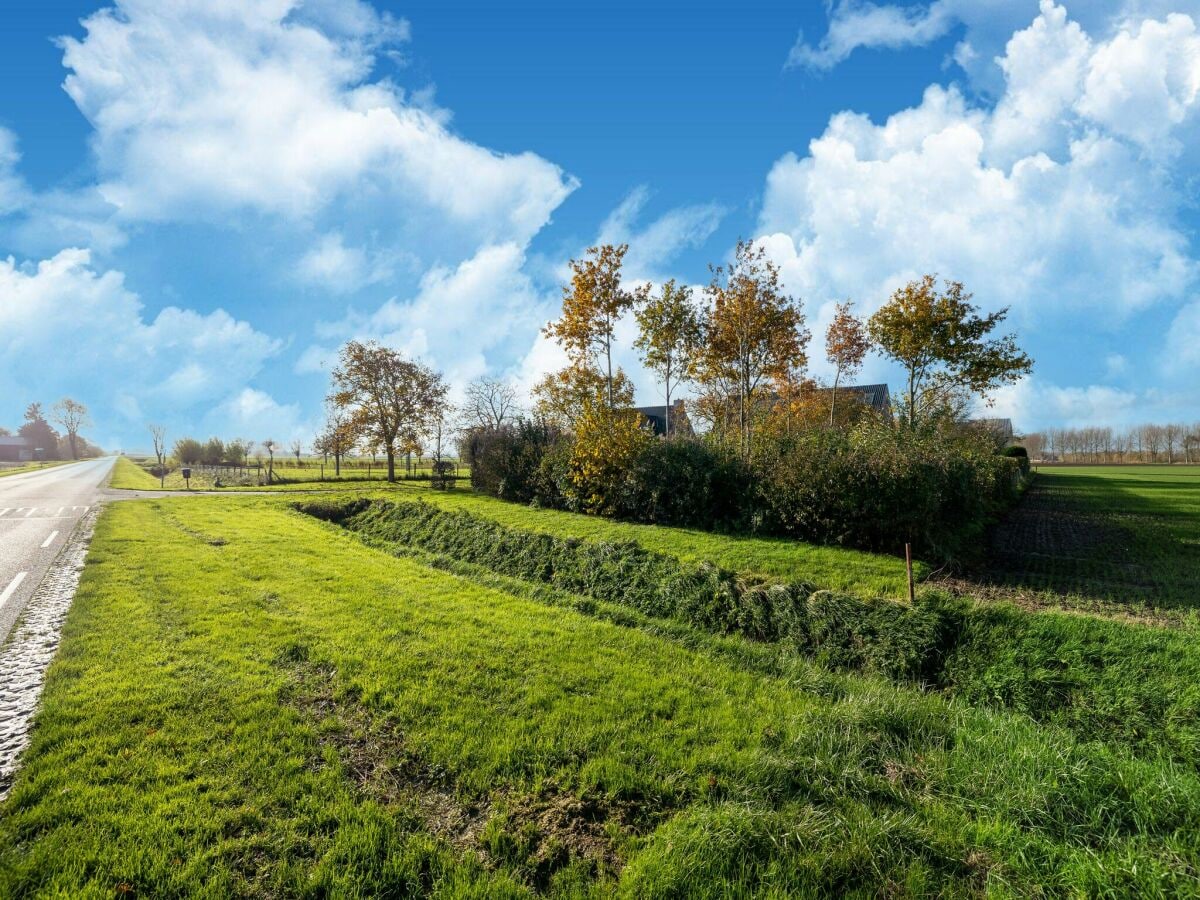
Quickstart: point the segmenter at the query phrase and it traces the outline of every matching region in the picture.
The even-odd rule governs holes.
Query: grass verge
[[[690,643],[618,625],[372,550],[351,536],[263,499],[197,498],[116,505],[102,517],[21,775],[0,812],[0,895],[380,896],[519,896],[535,890],[552,896],[925,895],[1043,894],[1176,896],[1200,892],[1200,783],[1193,772],[1003,714],[981,711],[867,678],[831,675],[797,658],[770,675],[711,650],[702,635]],[[752,659],[754,645],[725,638]]]

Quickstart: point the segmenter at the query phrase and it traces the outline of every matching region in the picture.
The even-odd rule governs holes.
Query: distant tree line
[[[89,442],[80,432],[92,425],[88,409],[85,405],[69,397],[64,397],[51,408],[49,415],[44,412],[43,404],[39,402],[30,403],[25,410],[22,424],[17,428],[16,435],[26,440],[41,459],[52,460],[73,460],[97,457],[103,454],[103,449]],[[0,436],[12,436],[12,432],[0,426]]]
[[[1032,459],[1088,463],[1200,463],[1200,421],[1189,425],[1176,423],[1160,424],[1144,424],[1122,429],[1105,426],[1074,428],[1051,428],[1025,436],[1022,441]]]

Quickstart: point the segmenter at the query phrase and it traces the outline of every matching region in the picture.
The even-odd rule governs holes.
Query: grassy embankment
[[[616,542],[634,541],[650,550],[671,555],[688,562],[709,561],[733,571],[760,574],[768,577],[807,580],[822,588],[869,596],[904,597],[907,588],[903,560],[844,548],[818,546],[785,539],[717,534],[696,530],[635,524],[555,510],[535,509],[475,493],[464,484],[454,491],[434,491],[427,483],[416,481],[374,487],[355,496],[375,496],[401,500],[422,500],[443,508],[467,511],[513,527],[579,539]],[[158,480],[127,459],[118,459],[111,483],[113,487],[140,490],[158,489]],[[914,568],[918,579],[928,573],[928,567],[918,562]],[[309,489],[312,484],[292,488]]]
[[[626,616],[622,625],[541,599],[521,584],[455,575],[381,553],[270,498],[196,498],[115,505],[104,514],[49,680],[25,768],[0,812],[0,895],[503,896],[538,890],[561,896],[958,895],[1180,896],[1200,893],[1200,782],[1193,768],[1073,736],[1013,714],[980,710],[867,677],[836,675],[771,648]]]

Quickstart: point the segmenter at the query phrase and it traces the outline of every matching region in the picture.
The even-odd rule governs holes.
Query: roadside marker
[[[48,548],[53,541],[58,536],[59,532],[58,530],[54,530],[41,545],[42,549]]]
[[[0,595],[0,607],[2,607],[14,593],[27,576],[27,572],[22,571],[18,573]]]

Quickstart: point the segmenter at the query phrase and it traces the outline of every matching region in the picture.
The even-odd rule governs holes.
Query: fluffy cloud
[[[851,0],[845,0],[833,7],[828,31],[817,46],[810,45],[801,31],[789,55],[786,65],[828,70],[846,59],[859,47],[897,49],[902,47],[924,45],[945,35],[958,20],[956,3],[938,0],[926,7],[916,6],[908,7]]]
[[[10,423],[19,416],[23,404],[35,399],[50,401],[67,392],[95,407],[97,421],[106,421],[113,413],[129,420],[129,427],[140,428],[144,417],[167,418],[202,411],[240,390],[280,348],[280,343],[220,310],[205,315],[169,306],[149,322],[143,317],[141,300],[126,287],[121,273],[93,269],[88,250],[68,249],[34,266],[20,266],[11,258],[0,263],[0,379],[5,386],[0,413]]]
[[[431,248],[443,239],[461,254],[500,240],[527,241],[575,185],[557,167],[532,154],[500,155],[450,133],[444,114],[373,73],[382,56],[407,38],[407,27],[354,0],[344,3],[280,0],[213,3],[209,0],[117,0],[117,5],[84,19],[85,38],[63,40],[67,91],[95,129],[94,146],[102,181],[100,190],[126,220],[227,220],[231,213],[254,213],[304,222],[352,209],[362,236],[386,227],[398,242]]]
[[[300,372],[327,371],[336,357],[336,345],[349,338],[377,339],[413,357],[421,358],[441,368],[452,382],[459,386],[487,371],[503,369],[519,352],[530,334],[542,326],[551,314],[553,299],[540,293],[524,270],[525,254],[521,246],[512,242],[483,247],[476,255],[454,267],[436,266],[424,274],[413,297],[394,297],[370,314],[352,314],[345,319],[320,326],[318,332],[328,343],[311,347],[302,355],[297,367]]]
[[[1078,112],[1091,95],[1090,74],[1112,43],[1096,45],[1059,8],[1047,3],[1032,26],[1012,36],[1001,64],[1011,87],[991,111],[969,105],[957,88],[929,87],[920,106],[899,112],[878,126],[859,113],[838,113],[804,159],[790,153],[775,164],[768,178],[759,228],[792,288],[819,302],[849,294],[875,307],[893,286],[925,270],[964,280],[989,307],[1013,303],[1033,321],[1084,310],[1112,325],[1153,304],[1183,297],[1197,275],[1186,237],[1172,221],[1173,188],[1162,168],[1146,164],[1138,147]],[[1187,30],[1176,27],[1181,52],[1191,52]]]

